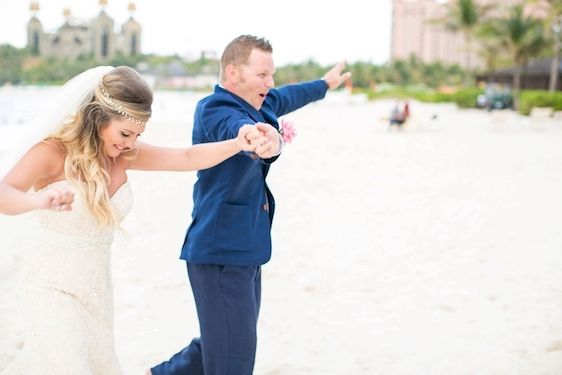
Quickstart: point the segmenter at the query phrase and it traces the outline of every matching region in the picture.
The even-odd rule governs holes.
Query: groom
[[[323,79],[290,85],[275,90],[273,77],[275,70],[270,43],[265,39],[243,34],[230,42],[225,49],[221,58],[221,70],[220,83],[213,94],[201,100],[196,107],[192,139],[193,144],[232,139],[243,124],[255,124],[269,141],[257,146],[255,153],[241,153],[212,168],[200,171],[193,192],[194,205],[191,225],[188,229],[180,258],[185,260],[199,319],[201,337],[192,340],[190,344],[170,359],[150,369],[153,375],[173,374],[214,375],[249,375],[253,373],[257,335],[256,329],[260,305],[261,289],[261,266],[269,260],[271,255],[271,241],[270,230],[276,204],[265,180],[270,166],[279,156],[283,143],[279,130],[278,117],[298,109],[311,102],[324,98],[327,90],[335,88],[350,77],[350,73],[341,74],[345,63],[338,64],[324,75]]]

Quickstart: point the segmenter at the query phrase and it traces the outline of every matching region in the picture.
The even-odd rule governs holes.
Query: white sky
[[[240,0],[201,0],[197,1],[167,0],[135,0],[137,10],[134,17],[143,25],[142,48],[143,53],[176,54],[183,56],[198,56],[201,50],[213,50],[220,54],[227,43],[240,34],[251,34],[268,38],[274,47],[274,59],[277,65],[302,62],[312,58],[323,65],[331,64],[344,59],[349,62],[364,61],[381,64],[388,60],[390,52],[391,16],[391,0],[349,0],[333,5],[325,1],[289,0],[276,1]],[[8,43],[18,47],[26,46],[26,26],[31,14],[29,10],[30,1],[22,0],[15,1],[0,0],[0,44]],[[63,8],[70,7],[73,17],[80,19],[88,19],[98,15],[100,8],[98,0],[39,0],[40,9],[38,16],[46,31],[52,31],[64,23]],[[117,28],[128,19],[127,0],[108,0],[107,12],[114,20]]]

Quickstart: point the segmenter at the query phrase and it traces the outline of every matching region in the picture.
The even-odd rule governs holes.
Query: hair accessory
[[[99,88],[103,96],[108,100],[115,110],[117,112],[132,122],[136,124],[139,128],[144,126],[145,122],[138,119],[134,117],[125,110],[121,105],[117,103],[109,93],[104,87],[101,81],[99,84]]]

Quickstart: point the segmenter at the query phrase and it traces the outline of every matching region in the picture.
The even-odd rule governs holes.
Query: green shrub
[[[477,99],[478,95],[482,94],[484,92],[482,90],[473,88],[468,88],[459,90],[452,95],[452,100],[461,108],[475,108],[477,105]]]
[[[445,93],[432,89],[421,87],[402,87],[395,86],[391,87],[388,87],[382,90],[375,92],[371,90],[362,90],[368,97],[371,100],[383,98],[391,98],[404,99],[411,98],[423,102],[436,103],[455,102],[459,107],[466,108],[472,108],[476,107],[476,102],[477,96],[483,93],[482,90],[472,88],[462,89],[454,93]]]
[[[526,90],[521,92],[519,99],[519,112],[524,115],[529,115],[533,107],[550,107],[557,111],[562,110],[562,92],[557,92],[551,93],[547,91],[541,90]]]

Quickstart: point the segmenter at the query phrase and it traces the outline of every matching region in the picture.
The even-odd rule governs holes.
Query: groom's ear
[[[227,82],[233,85],[237,85],[239,83],[240,77],[240,72],[238,68],[234,65],[232,64],[228,64],[225,70],[226,72],[226,77],[225,77]]]

